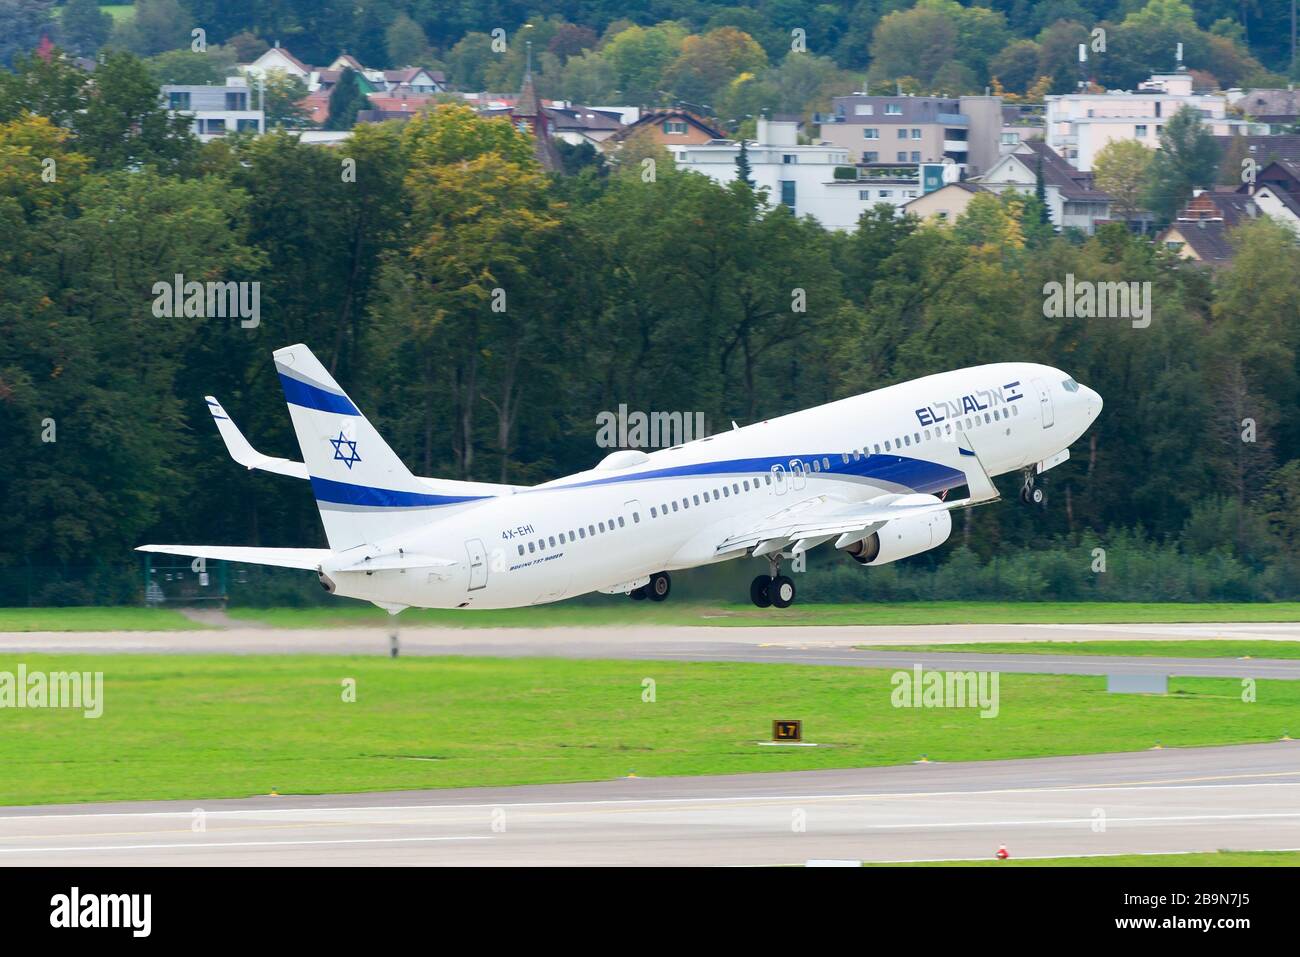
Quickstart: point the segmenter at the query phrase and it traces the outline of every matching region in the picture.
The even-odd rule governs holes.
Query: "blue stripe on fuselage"
[[[360,416],[359,412],[347,396],[329,391],[279,372],[279,376],[287,402],[301,407],[323,411],[355,416]]]
[[[312,476],[311,481],[317,502],[377,507],[430,507],[451,505],[480,500],[492,496],[449,496],[430,493],[407,492],[345,483]]]
[[[595,486],[646,480],[712,475],[744,476],[769,473],[773,466],[780,465],[789,473],[791,460],[804,462],[804,476],[830,475],[835,476],[853,476],[886,482],[924,493],[933,493],[964,484],[967,479],[962,471],[932,461],[886,454],[864,455],[845,464],[840,453],[830,455],[824,453],[814,456],[765,457],[690,464],[632,474],[593,479],[567,485],[543,487],[537,490],[545,491]],[[814,460],[830,460],[830,466],[819,472],[813,472],[809,465]]]

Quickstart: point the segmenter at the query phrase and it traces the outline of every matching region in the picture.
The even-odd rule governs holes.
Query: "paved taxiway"
[[[1223,639],[1261,641],[1300,640],[1300,623],[1117,625],[1034,625],[679,627],[641,625],[622,629],[560,627],[538,628],[404,628],[399,631],[402,655],[546,656],[651,660],[732,661],[904,669],[918,663],[933,669],[1072,674],[1149,674],[1300,679],[1300,659],[1183,659],[1177,658],[999,654],[994,657],[970,653],[876,651],[870,646],[983,642]],[[0,633],[0,652],[270,654],[389,654],[388,632],[382,628],[290,629],[239,627],[219,630],[178,632]]]
[[[1002,842],[1018,857],[1214,850],[1300,848],[1300,741],[1270,744],[985,762],[689,778],[632,779],[529,787],[36,807],[0,809],[0,866],[85,865],[393,864],[398,865],[662,865],[671,864],[758,865],[799,863],[810,858],[890,860],[988,858]]]

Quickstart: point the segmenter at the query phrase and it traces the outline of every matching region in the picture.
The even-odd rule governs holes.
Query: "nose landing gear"
[[[1035,470],[1032,466],[1023,470],[1024,482],[1020,494],[1020,499],[1022,503],[1029,505],[1044,506],[1046,501],[1045,491],[1035,484]]]

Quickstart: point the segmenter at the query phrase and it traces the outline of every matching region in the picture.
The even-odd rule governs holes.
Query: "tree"
[[[718,92],[739,75],[755,73],[767,66],[767,57],[762,47],[750,36],[733,27],[722,27],[708,33],[688,36],[683,40],[680,52],[665,71],[664,79],[671,91],[681,98],[694,103],[712,102]]]
[[[307,124],[305,110],[298,105],[308,92],[305,84],[298,76],[277,69],[267,71],[263,78],[263,104],[267,128],[299,128]]]
[[[187,47],[183,49],[169,50],[149,58],[146,63],[159,85],[168,84],[195,85],[224,85],[226,77],[235,73],[236,56],[233,48],[214,44],[203,52],[192,51]]]
[[[107,40],[114,26],[112,16],[101,9],[97,0],[69,0],[64,7],[60,23],[63,41],[72,52],[85,56],[93,56]]]
[[[54,5],[53,0],[0,0],[0,66],[8,68],[20,54],[30,53],[35,50],[43,36],[51,36],[55,30],[51,12]]]
[[[1096,155],[1093,162],[1094,183],[1098,189],[1111,196],[1121,217],[1127,222],[1136,216],[1149,179],[1152,151],[1136,140],[1113,140],[1105,145]]]
[[[356,73],[349,67],[344,67],[329,97],[329,114],[324,127],[329,130],[349,130],[355,125],[357,114],[367,103],[366,97],[362,94]]]
[[[396,69],[419,65],[429,54],[429,45],[428,40],[422,28],[407,13],[400,13],[385,30],[385,44],[389,65]]]
[[[191,30],[196,26],[190,14],[175,0],[136,0],[132,17],[118,24],[116,37],[126,49],[144,58],[170,50],[189,47],[191,42]]]
[[[1163,221],[1170,222],[1196,189],[1210,187],[1214,183],[1219,161],[1219,149],[1211,133],[1204,125],[1197,110],[1185,105],[1168,120],[1160,134],[1161,149],[1153,157],[1149,167],[1148,184],[1145,193],[1145,204]]]
[[[755,186],[752,176],[752,170],[748,155],[746,140],[742,138],[735,162],[737,169],[737,180],[752,190]]]
[[[182,115],[172,115],[160,103],[158,85],[143,61],[129,53],[119,52],[108,56],[94,73],[94,94],[89,98],[85,111],[74,120],[78,149],[91,156],[99,169],[122,169],[136,165],[153,164],[165,170],[177,170],[193,159],[197,144],[190,131],[190,119]]]

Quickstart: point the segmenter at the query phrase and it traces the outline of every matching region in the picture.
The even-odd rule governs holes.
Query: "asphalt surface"
[[[1025,625],[706,627],[637,626],[621,629],[559,627],[532,629],[510,628],[409,628],[398,631],[402,655],[541,656],[651,660],[729,661],[904,669],[915,664],[938,670],[995,670],[1014,673],[1099,674],[1145,674],[1300,679],[1300,659],[1201,659],[1111,656],[877,651],[869,646],[986,642],[1227,639],[1260,641],[1300,640],[1300,624],[1227,623],[1187,625]],[[389,632],[381,628],[289,629],[239,627],[222,630],[175,632],[90,632],[0,633],[0,652],[99,653],[306,654],[389,654]]]
[[[0,810],[0,866],[81,865],[792,865],[814,858],[884,861],[989,858],[1004,843],[1013,857],[1300,848],[1300,741],[1269,744],[956,764],[922,764],[879,768],[685,778],[635,779],[528,787],[13,808]]]

